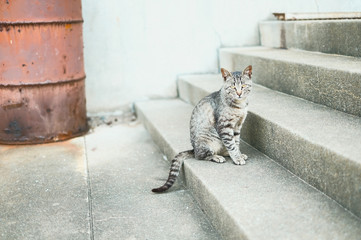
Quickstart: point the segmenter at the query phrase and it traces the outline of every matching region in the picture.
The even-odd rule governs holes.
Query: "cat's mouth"
[[[249,93],[249,91],[243,91],[239,96],[237,93],[237,97],[239,98],[243,98],[246,97]]]

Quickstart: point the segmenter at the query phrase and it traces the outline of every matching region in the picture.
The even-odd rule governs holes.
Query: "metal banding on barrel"
[[[86,133],[88,129],[86,114],[85,87],[85,79],[83,55],[81,0],[50,0],[46,1],[32,0],[25,0],[11,1],[1,0],[0,5],[0,69],[0,144],[26,144],[51,142],[68,139]]]

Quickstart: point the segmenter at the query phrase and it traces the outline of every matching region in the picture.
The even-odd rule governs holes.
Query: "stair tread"
[[[201,210],[189,191],[178,185],[174,186],[177,190],[175,194],[158,196],[150,193],[150,189],[159,182],[161,175],[169,169],[169,164],[161,157],[163,155],[141,124],[114,124],[102,126],[97,127],[81,141],[86,142],[86,159],[84,163],[89,170],[92,192],[92,210],[94,222],[94,239],[118,239],[122,240],[139,239],[166,239],[219,240],[220,236],[210,223],[207,217]],[[177,225],[177,232],[173,229]],[[70,237],[62,239],[75,239]],[[90,238],[77,238],[81,239],[92,239]],[[54,239],[49,237],[43,239]]]
[[[302,50],[290,49],[281,49],[259,46],[253,47],[231,48],[223,48],[222,51],[259,57],[266,59],[271,59],[296,63],[298,64],[311,65],[328,69],[334,69],[342,71],[346,71],[354,73],[361,74],[361,58],[356,57],[316,52]]]
[[[192,159],[186,160],[184,164],[186,182],[203,209],[210,218],[212,222],[226,239],[240,239],[244,237],[251,239],[310,239],[314,238],[321,239],[359,239],[361,232],[360,219],[351,214],[334,201],[304,182],[284,168],[242,141],[240,150],[248,155],[250,160],[243,166],[236,166],[229,160],[224,164],[220,164]],[[190,148],[189,139],[189,122],[192,106],[177,99],[171,100],[157,100],[136,103],[137,112],[154,138],[159,140],[162,149],[165,145],[173,149],[168,153],[168,158],[173,157],[176,152]]]
[[[254,84],[250,98],[249,111],[254,113],[287,129],[297,135],[307,140],[331,150],[357,163],[361,164],[361,147],[354,143],[361,142],[361,118],[345,113],[289,95],[279,92]],[[195,75],[193,76],[184,76],[180,77],[180,81],[185,81],[189,84],[199,89],[206,95],[221,88],[222,80],[221,75]],[[199,99],[205,96],[198,96]]]

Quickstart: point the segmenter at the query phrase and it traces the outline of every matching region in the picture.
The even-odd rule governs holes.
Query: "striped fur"
[[[152,189],[152,191],[156,193],[163,192],[169,189],[174,183],[180,172],[180,167],[181,169],[182,164],[185,159],[194,157],[194,152],[193,150],[189,150],[187,151],[181,152],[175,156],[175,157],[172,161],[171,167],[170,169],[169,176],[165,184],[162,186],[158,188]]]
[[[151,191],[158,193],[166,191],[173,185],[180,171],[183,160],[188,158],[195,157],[196,159],[203,160],[213,161],[218,163],[222,163],[226,161],[224,157],[229,156],[236,165],[243,165],[248,157],[240,152],[239,148],[240,138],[240,131],[243,123],[247,115],[248,97],[252,87],[252,82],[251,78],[252,72],[252,66],[248,66],[243,72],[229,72],[222,68],[222,76],[224,79],[224,83],[222,87],[219,91],[215,92],[204,98],[196,105],[192,113],[190,123],[190,137],[193,150],[186,151],[180,153],[173,159],[168,179],[164,185]]]

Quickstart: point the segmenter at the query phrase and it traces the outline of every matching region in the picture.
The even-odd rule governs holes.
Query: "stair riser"
[[[181,99],[193,105],[194,106],[203,98],[208,95],[209,95],[209,92],[206,91],[201,88],[196,87],[187,83],[187,82],[180,80],[178,80],[177,85],[179,96]]]
[[[310,184],[323,192],[335,200],[361,218],[361,166],[341,156],[339,156],[330,150],[301,138],[296,134],[289,130],[281,127],[258,116],[250,107],[248,115],[242,128],[241,135],[242,139],[259,150],[267,155]],[[194,105],[202,98],[209,94],[200,88],[192,86],[188,81],[178,80],[180,98]],[[185,91],[188,89],[193,89],[190,91]]]
[[[262,46],[278,48],[293,48],[326,53],[345,55],[350,56],[361,57],[361,49],[360,45],[361,39],[361,20],[344,20],[340,21],[336,20],[328,20],[326,21],[292,21],[286,22],[282,21],[266,22],[261,22],[259,25]]]
[[[249,64],[253,64],[253,80],[257,83],[277,91],[283,92],[287,94],[292,95],[320,104],[330,107],[334,109],[358,116],[361,116],[361,74],[339,70],[322,68],[312,65],[300,64],[289,62],[264,58],[242,54],[237,54],[225,51],[221,51],[221,66],[228,68],[232,71],[236,69],[242,69]]]
[[[271,158],[276,161],[311,185],[320,190],[360,217],[361,217],[361,165],[352,162],[345,158],[334,153],[328,149],[325,149],[298,136],[294,133],[262,118],[251,111],[250,111],[242,128],[241,134],[241,138],[248,143]]]

